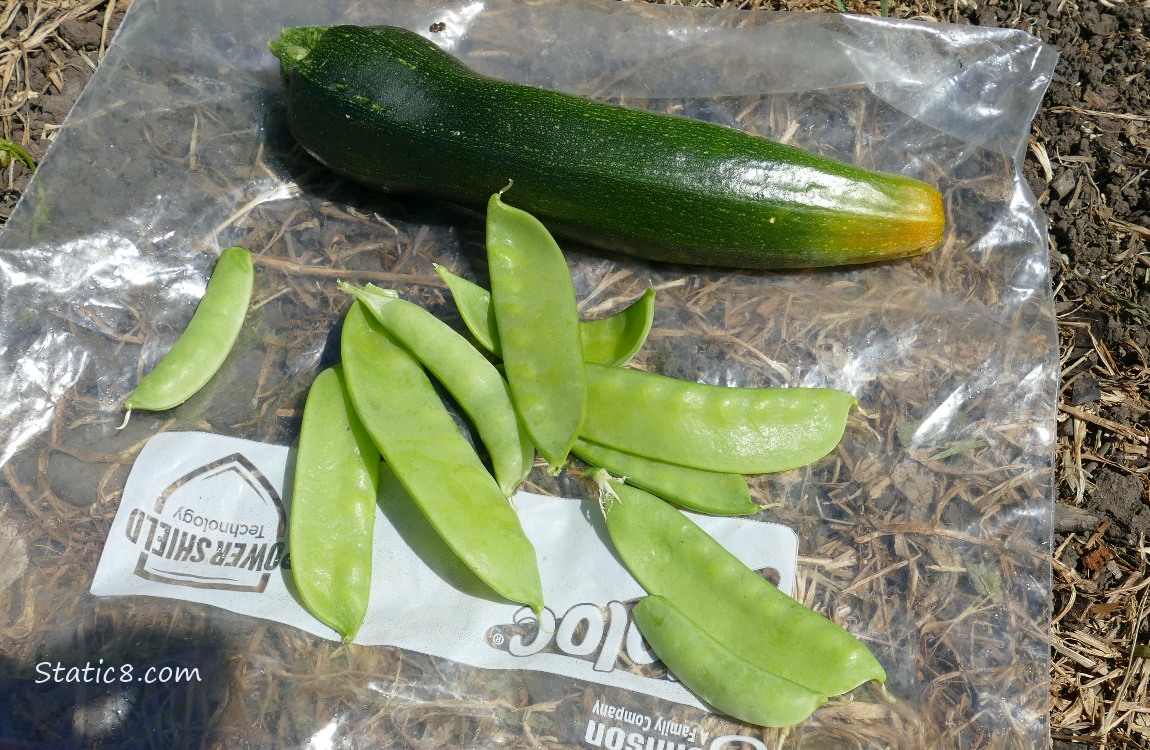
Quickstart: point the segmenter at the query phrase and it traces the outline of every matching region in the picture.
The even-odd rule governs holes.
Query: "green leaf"
[[[36,170],[36,163],[27,151],[17,144],[7,139],[0,139],[0,167],[7,167],[14,158],[24,164],[29,170]]]
[[[1004,600],[1004,587],[1001,575],[995,567],[979,562],[972,562],[967,565],[967,572],[975,589],[982,595],[990,599],[993,603],[998,604]]]
[[[985,440],[977,439],[958,443],[931,456],[929,460],[940,460],[963,453],[988,447],[989,443]]]

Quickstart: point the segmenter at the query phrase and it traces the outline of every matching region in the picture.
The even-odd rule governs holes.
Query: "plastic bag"
[[[0,240],[0,599],[7,614],[0,640],[0,737],[59,746],[437,747],[970,748],[1047,747],[1053,450],[1058,360],[1044,222],[1019,171],[1030,121],[1053,71],[1055,52],[1026,33],[833,15],[724,11],[602,2],[546,3],[521,1],[314,3],[307,1],[138,0]],[[294,147],[283,123],[276,64],[265,45],[283,26],[338,22],[402,25],[422,32],[485,74],[722,122],[867,167],[917,176],[941,187],[951,222],[943,247],[921,258],[869,267],[780,273],[719,271],[655,264],[568,248],[582,311],[590,317],[615,309],[650,285],[658,289],[655,329],[635,365],[670,375],[729,385],[831,386],[854,392],[861,404],[837,453],[810,468],[753,479],[756,498],[779,506],[758,515],[796,530],[802,554],[793,595],[863,638],[888,670],[888,693],[863,687],[789,731],[743,726],[699,708],[535,670],[486,670],[389,646],[345,646],[284,625],[190,602],[91,595],[88,590],[133,463],[147,440],[160,432],[197,431],[290,447],[311,376],[334,355],[332,334],[347,303],[334,280],[388,284],[460,326],[432,262],[485,282],[481,222],[433,202],[368,194],[331,176]],[[237,243],[257,253],[257,299],[238,346],[207,390],[172,412],[135,416],[123,431],[121,400],[178,335],[196,303],[218,250]],[[586,499],[592,489],[577,470],[552,478],[537,469],[527,487],[539,493]]]

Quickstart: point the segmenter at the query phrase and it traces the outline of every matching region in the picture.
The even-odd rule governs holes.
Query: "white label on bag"
[[[483,668],[539,670],[624,688],[691,705],[701,705],[686,689],[647,666],[655,663],[630,618],[630,607],[645,594],[610,549],[597,501],[548,497],[520,491],[513,500],[526,533],[536,548],[546,607],[539,619],[527,608],[499,600],[447,550],[390,474],[381,487],[381,508],[376,517],[370,607],[355,643],[394,646]],[[291,578],[287,528],[292,451],[284,447],[204,433],[160,433],[146,444],[133,467],[90,589],[99,596],[143,595],[197,602],[292,626],[337,641],[337,633],[311,616],[295,596]],[[749,567],[769,575],[790,595],[797,563],[797,537],[791,529],[777,524],[687,514]]]

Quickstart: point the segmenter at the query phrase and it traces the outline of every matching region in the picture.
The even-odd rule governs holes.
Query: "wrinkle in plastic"
[[[28,697],[0,707],[0,737],[77,744],[145,736],[261,747],[609,747],[616,735],[594,735],[597,702],[704,728],[712,739],[739,735],[743,747],[802,748],[1046,747],[1048,734],[1050,548],[1057,355],[1044,222],[1019,171],[1029,125],[1054,68],[1053,51],[1026,33],[830,15],[726,11],[604,2],[253,2],[137,0],[96,76],[76,106],[0,240],[0,539],[20,539],[28,565],[1,594],[12,614],[0,637],[1,679]],[[836,454],[808,469],[753,479],[756,499],[780,505],[759,516],[797,529],[803,556],[795,595],[862,637],[887,668],[889,693],[862,688],[791,731],[744,727],[702,711],[527,670],[495,674],[395,649],[339,647],[282,627],[191,604],[92,597],[86,590],[133,458],[147,438],[163,430],[196,429],[290,446],[310,377],[332,358],[332,334],[346,305],[334,279],[390,285],[460,327],[433,262],[485,284],[481,222],[436,203],[365,193],[329,175],[293,146],[282,122],[277,67],[265,44],[283,26],[337,22],[396,24],[423,32],[482,73],[716,121],[879,170],[910,174],[940,186],[951,222],[943,246],[925,257],[877,266],[784,273],[747,273],[662,265],[567,248],[584,316],[605,315],[652,286],[658,288],[656,323],[636,366],[680,377],[730,385],[827,386],[851,390],[861,403]],[[137,416],[120,432],[122,399],[176,338],[195,306],[218,250],[236,243],[257,253],[257,302],[235,351],[207,390],[173,412]],[[36,683],[35,665],[42,660],[173,661],[203,668],[197,685],[148,690]],[[532,476],[536,490],[585,497],[577,476]]]

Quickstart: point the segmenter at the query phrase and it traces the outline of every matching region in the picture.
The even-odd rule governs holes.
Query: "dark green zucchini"
[[[503,200],[536,216],[557,233],[591,245],[656,260],[749,268],[807,267],[858,263],[921,254],[939,244],[945,226],[941,195],[935,188],[909,177],[871,172],[716,124],[625,108],[566,94],[480,76],[418,34],[395,27],[336,26],[287,28],[269,47],[279,57],[291,131],[304,148],[333,171],[377,190],[430,195],[478,208],[494,193],[513,181]]]

